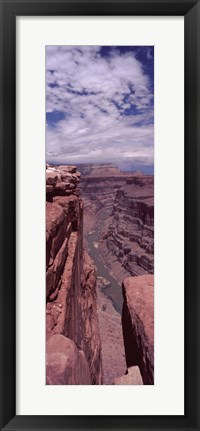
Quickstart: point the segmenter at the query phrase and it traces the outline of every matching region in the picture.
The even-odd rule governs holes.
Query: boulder
[[[154,279],[153,275],[148,274],[143,276],[129,277],[123,281],[123,295],[124,299],[122,315],[122,324],[126,358],[127,368],[137,365],[139,366],[143,381],[144,384],[154,384]]]
[[[46,381],[47,385],[91,385],[91,378],[89,368],[84,352],[80,349],[78,349],[76,345],[73,341],[66,337],[60,334],[56,334],[49,338],[47,342],[46,351]]]
[[[116,385],[143,385],[143,383],[140,371],[138,366],[135,366],[128,368],[128,371],[126,375],[116,378],[113,380],[113,384]]]

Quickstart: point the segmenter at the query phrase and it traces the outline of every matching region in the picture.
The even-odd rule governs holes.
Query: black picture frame
[[[1,361],[0,374],[1,397],[0,401],[1,429],[6,430],[43,430],[100,429],[169,430],[200,430],[200,416],[199,412],[200,398],[200,320],[198,310],[200,306],[199,284],[200,258],[199,248],[200,240],[200,186],[200,130],[199,126],[200,96],[200,0],[154,0],[104,1],[28,0],[24,1],[12,0],[0,0],[1,26],[1,129],[1,162],[0,177],[1,199],[0,222],[1,235],[0,246],[0,264],[1,346],[0,357]],[[16,92],[15,73],[16,51],[16,16],[61,16],[63,15],[95,15],[176,16],[180,15],[184,16],[185,26],[185,130],[185,215],[185,256],[185,412],[184,416],[16,416],[16,341],[15,326],[16,312],[15,308],[16,300],[16,224],[16,193],[15,189],[16,169],[15,121],[16,109]]]

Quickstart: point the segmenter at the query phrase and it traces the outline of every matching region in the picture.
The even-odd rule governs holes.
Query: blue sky
[[[125,46],[46,46],[46,161],[52,163],[112,163],[124,170],[141,170],[147,173],[153,173],[154,143],[154,48],[150,46],[139,46],[135,47]]]

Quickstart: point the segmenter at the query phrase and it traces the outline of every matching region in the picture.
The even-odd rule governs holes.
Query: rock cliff
[[[102,343],[103,361],[109,374],[103,373],[106,384],[112,380],[112,384],[154,384],[154,344],[153,335],[154,313],[153,286],[154,258],[154,177],[136,173],[123,173],[110,166],[102,166],[98,167],[92,165],[84,167],[80,185],[85,205],[85,219],[84,224],[86,241],[89,232],[96,231],[98,235],[98,250],[107,269],[122,287],[124,298],[122,316],[122,325],[127,374],[123,375],[123,367],[122,354],[120,358],[120,367],[114,376],[113,354],[108,353],[109,338],[107,334],[108,318],[104,317],[106,328],[102,326],[102,322],[100,318],[101,330],[103,328]]]
[[[98,323],[96,297],[96,271],[91,259],[83,249],[83,202],[78,187],[80,175],[74,166],[61,166],[55,167],[47,166],[46,173],[46,191],[47,195],[46,210],[46,325],[47,347],[47,384],[92,384],[102,384],[101,349],[101,343]],[[73,365],[78,368],[77,374],[70,378]],[[57,377],[52,372],[60,368],[62,377]],[[63,337],[60,345],[58,335]]]
[[[99,235],[99,249],[106,264],[117,280],[120,282],[127,276],[137,276],[154,272],[154,177],[140,174],[141,173],[121,173],[115,168],[100,166],[99,170],[92,165],[88,169],[84,168],[85,175],[81,179],[80,186],[85,203],[84,224],[85,238],[92,229],[98,229]]]
[[[77,348],[76,344],[70,339],[60,334],[55,334],[49,338],[47,342],[46,353],[46,381],[48,385],[83,385],[92,384],[91,380],[91,376],[87,360],[83,351]]]
[[[122,315],[122,325],[124,342],[127,368],[129,369],[135,366],[139,367],[143,382],[146,385],[154,384],[154,279],[153,275],[146,275],[140,276],[126,278],[123,283],[123,293],[124,301]]]
[[[102,234],[103,240],[101,243],[101,250],[111,268],[116,266],[116,260],[119,262],[126,272],[133,276],[141,275],[154,272],[154,185],[152,176],[145,176],[139,175],[132,178],[126,179],[126,184],[120,187],[117,191],[115,197],[111,216],[108,221],[106,227],[102,229]]]
[[[111,210],[114,203],[116,191],[123,185],[127,182],[123,176],[104,176],[102,175],[98,177],[96,176],[86,176],[82,178],[80,185],[83,196],[85,201],[91,203],[95,206],[97,211],[103,209],[105,214],[105,210]]]

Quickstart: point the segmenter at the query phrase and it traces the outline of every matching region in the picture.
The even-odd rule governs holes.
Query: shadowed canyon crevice
[[[153,371],[154,366],[153,345],[154,305],[153,301],[154,243],[154,228],[153,177],[135,173],[123,173],[111,165],[79,165],[77,171],[75,166],[56,166],[48,165],[46,172],[46,190],[47,194],[46,211],[46,338],[46,384],[154,384]]]

